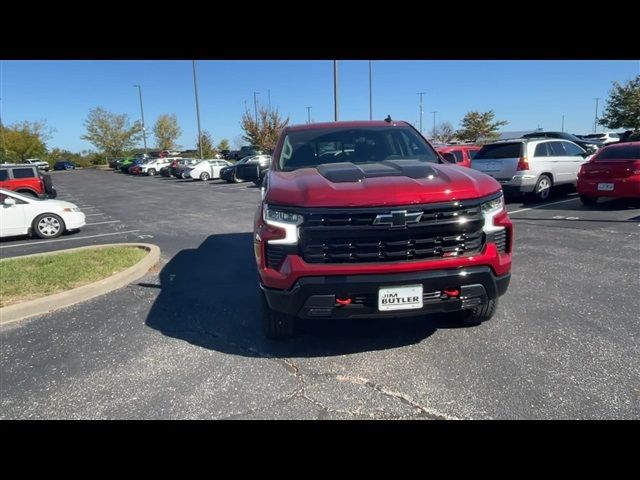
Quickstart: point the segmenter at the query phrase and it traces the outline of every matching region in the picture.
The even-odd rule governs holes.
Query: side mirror
[[[16,205],[16,203],[15,199],[8,197],[7,199],[6,197],[3,203],[8,206],[12,206]]]
[[[236,166],[236,177],[245,180],[252,181],[257,180],[261,177],[260,172],[260,168],[259,164],[244,164]]]
[[[447,162],[447,163],[456,164],[456,159],[454,154],[450,152],[445,153],[441,154],[443,157]]]

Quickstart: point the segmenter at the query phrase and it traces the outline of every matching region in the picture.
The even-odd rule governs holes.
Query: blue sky
[[[494,109],[496,118],[510,122],[503,130],[527,130],[539,127],[560,131],[563,113],[566,131],[579,134],[591,132],[595,113],[595,97],[600,97],[600,113],[613,81],[626,81],[640,74],[640,61],[391,61],[373,61],[373,118],[383,119],[388,113],[395,119],[408,121],[418,126],[420,117],[418,92],[424,91],[424,130],[432,129],[434,109],[437,123],[447,120],[457,128],[466,111]],[[83,123],[90,108],[101,106],[112,112],[128,114],[132,120],[140,119],[138,92],[133,84],[142,84],[146,125],[149,130],[160,113],[175,113],[184,132],[178,142],[184,148],[194,148],[197,130],[191,61],[0,61],[0,90],[2,122],[8,124],[23,120],[44,120],[56,130],[47,145],[77,151],[93,147],[79,138],[84,132]],[[215,142],[227,137],[233,145],[241,133],[240,121],[245,105],[253,112],[253,91],[259,92],[258,101],[266,105],[270,93],[272,106],[289,116],[291,123],[306,123],[309,105],[313,121],[333,121],[333,65],[331,61],[263,61],[197,61],[197,69],[202,128],[211,132]],[[339,61],[340,120],[369,119],[368,61]]]

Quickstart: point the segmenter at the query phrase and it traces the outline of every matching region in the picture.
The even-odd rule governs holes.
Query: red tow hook
[[[447,289],[443,289],[443,293],[449,297],[459,297],[460,295],[460,290],[457,288],[445,288]]]
[[[342,299],[336,298],[336,302],[341,306],[345,306],[351,304],[351,298]]]

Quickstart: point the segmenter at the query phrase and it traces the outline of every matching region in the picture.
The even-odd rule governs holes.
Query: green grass
[[[114,247],[84,250],[75,252],[55,254],[35,257],[0,260],[0,307],[6,306],[71,289],[108,277],[133,265],[139,261],[147,254],[146,250],[135,247]]]

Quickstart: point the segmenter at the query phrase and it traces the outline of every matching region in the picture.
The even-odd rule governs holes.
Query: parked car
[[[160,158],[152,159],[141,166],[141,170],[143,174],[147,175],[152,176],[156,175],[164,166],[169,166],[171,162],[176,158],[174,157],[162,157]]]
[[[4,164],[0,166],[0,188],[15,191],[21,194],[39,198],[55,198],[57,193],[52,184],[51,174],[43,174],[36,166],[28,164]]]
[[[211,179],[215,179],[220,178],[220,172],[222,168],[232,165],[231,162],[224,160],[211,159],[207,160],[203,160],[190,168],[184,170],[186,176],[187,171],[192,179],[205,181]]]
[[[586,205],[595,205],[599,197],[606,197],[640,199],[640,142],[629,142],[609,145],[603,148],[586,163],[582,165],[578,175],[577,188],[581,201]]]
[[[26,159],[25,162],[26,163],[37,166],[40,170],[47,172],[49,171],[50,167],[48,162],[43,161],[39,159]]]
[[[603,145],[607,145],[612,143],[616,143],[620,141],[620,135],[615,132],[600,132],[602,133],[597,133],[582,135],[579,137],[587,141],[591,140],[595,140],[599,141],[603,143]]]
[[[85,225],[85,214],[74,204],[69,202],[49,199],[41,200],[31,196],[0,188],[0,237],[3,237],[32,234],[44,239],[55,238],[59,236],[65,231],[79,229]]]
[[[119,167],[118,162],[124,159],[121,157],[114,157],[109,159],[108,160],[108,166],[111,168],[116,169]]]
[[[285,127],[276,145],[271,166],[265,178],[266,187],[254,221],[253,249],[258,269],[262,314],[263,333],[270,338],[292,337],[297,318],[351,318],[386,317],[392,321],[399,317],[440,312],[453,321],[474,325],[489,320],[497,309],[498,298],[506,292],[510,281],[512,242],[512,225],[505,208],[500,183],[479,172],[443,163],[441,158],[418,131],[406,122],[363,121],[318,123]],[[341,155],[317,155],[328,141],[339,150],[351,150]],[[258,170],[244,164],[238,173],[253,173],[244,179],[254,180]]]
[[[495,178],[501,184],[505,194],[532,194],[536,200],[547,200],[551,193],[552,187],[563,185],[576,185],[578,170],[591,154],[574,143],[560,139],[544,138],[524,138],[497,142],[485,145],[476,154],[471,162],[471,168],[482,172]]]
[[[135,165],[131,165],[128,170],[128,173],[132,175],[141,175],[142,173],[142,167],[141,165],[137,165],[133,164]]]
[[[54,166],[54,170],[72,170],[76,169],[76,165],[74,162],[67,160],[60,160],[55,162]]]
[[[239,151],[231,152],[229,157],[232,159],[238,160],[243,158],[247,156],[254,156],[259,155],[265,153],[260,149],[256,146],[242,146]]]
[[[198,163],[201,159],[189,158],[185,158],[175,161],[175,167],[173,161],[171,164],[170,172],[173,177],[177,178],[182,178],[182,179],[186,178],[183,171],[187,168],[191,167]]]
[[[533,132],[522,136],[522,138],[552,138],[568,140],[576,144],[589,153],[595,153],[599,148],[603,146],[602,142],[598,140],[587,140],[580,138],[575,135],[564,132]]]
[[[148,158],[145,159],[141,158],[127,158],[122,162],[120,167],[120,171],[125,174],[130,173],[129,169],[133,166],[140,166],[147,162]]]
[[[260,164],[263,169],[269,168],[271,157],[268,155],[257,155],[255,156],[249,156],[242,159],[235,164],[222,168],[220,172],[220,178],[230,183],[239,183],[245,181],[237,176],[237,167],[248,163],[251,164]]]
[[[444,154],[451,153],[456,164],[465,167],[470,167],[471,160],[475,154],[479,151],[481,147],[476,145],[444,145],[434,147],[438,153]]]

